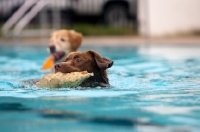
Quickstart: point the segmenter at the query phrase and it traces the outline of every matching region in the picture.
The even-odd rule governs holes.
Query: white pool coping
[[[200,45],[200,36],[190,36],[174,37],[170,37],[154,38],[148,39],[144,37],[132,36],[85,36],[83,39],[82,46],[95,46],[93,45],[100,46],[129,46],[140,45],[138,46],[145,45]],[[48,37],[44,38],[0,38],[0,45],[7,44],[17,44],[36,45],[48,45],[49,39]]]

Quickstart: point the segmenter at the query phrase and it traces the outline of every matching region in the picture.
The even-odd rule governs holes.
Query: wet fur
[[[101,57],[97,52],[89,50],[90,51],[82,52],[73,52],[69,54],[64,62],[57,63],[55,66],[55,72],[70,73],[70,72],[81,71],[88,71],[89,73],[93,72],[94,74],[95,75],[91,77],[85,81],[83,83],[81,86],[93,87],[98,86],[110,86],[108,77],[106,69],[111,67],[113,65],[113,61],[105,58]]]

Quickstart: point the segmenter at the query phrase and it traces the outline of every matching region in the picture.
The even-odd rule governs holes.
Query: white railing
[[[55,0],[26,0],[22,6],[8,19],[4,25],[3,24],[2,31],[3,35],[7,37],[11,37],[16,36],[14,37],[21,36],[25,36],[23,37],[30,36],[38,36],[42,35],[49,34],[52,30],[60,28],[60,13],[57,9],[59,2]],[[40,21],[39,26],[40,24],[40,29],[24,29],[29,22],[48,4],[50,5],[54,5],[56,7],[52,8],[51,7],[53,13],[53,25],[52,29],[48,28],[49,29],[45,28],[47,26],[45,26],[47,21],[46,18],[47,18],[47,14],[45,13],[41,13]],[[54,21],[55,18],[56,21]],[[13,30],[12,28],[13,26]]]
[[[39,0],[28,0],[24,2],[24,4],[20,7],[22,8],[18,8],[20,9],[16,11],[10,18],[11,19],[8,19],[6,23],[3,25],[2,29],[3,35],[6,35],[12,26],[16,23],[17,23],[17,22],[25,13],[30,7],[38,1]]]

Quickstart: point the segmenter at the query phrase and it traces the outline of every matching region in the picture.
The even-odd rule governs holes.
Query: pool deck
[[[87,36],[85,37],[84,37],[82,45],[89,46],[94,45],[94,44],[98,46],[123,46],[140,45],[145,44],[164,45],[196,45],[200,46],[200,36],[189,36],[171,37],[166,37],[152,38],[148,39],[143,37],[135,36]],[[38,38],[0,38],[0,45],[3,44],[18,44],[37,45],[44,45],[48,44],[49,38],[45,37],[46,38],[41,38],[42,37]]]

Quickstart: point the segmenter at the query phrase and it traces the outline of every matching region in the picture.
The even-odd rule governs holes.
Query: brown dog
[[[82,83],[81,86],[88,87],[103,86],[105,87],[110,86],[109,81],[107,75],[106,69],[109,68],[113,65],[113,61],[105,58],[103,58],[97,53],[93,51],[89,50],[90,51],[82,52],[71,52],[67,57],[65,61],[66,62],[62,62],[55,64],[54,69],[55,67],[55,72],[70,73],[70,72],[83,71],[88,71],[89,73],[93,72],[94,74],[95,75],[91,77]]]
[[[69,53],[72,52],[76,51],[79,47],[82,41],[82,34],[79,33],[73,30],[56,30],[58,31],[54,31],[51,35],[49,46],[49,50],[52,55],[53,55],[55,64],[56,63],[59,62],[64,61],[64,60]]]

